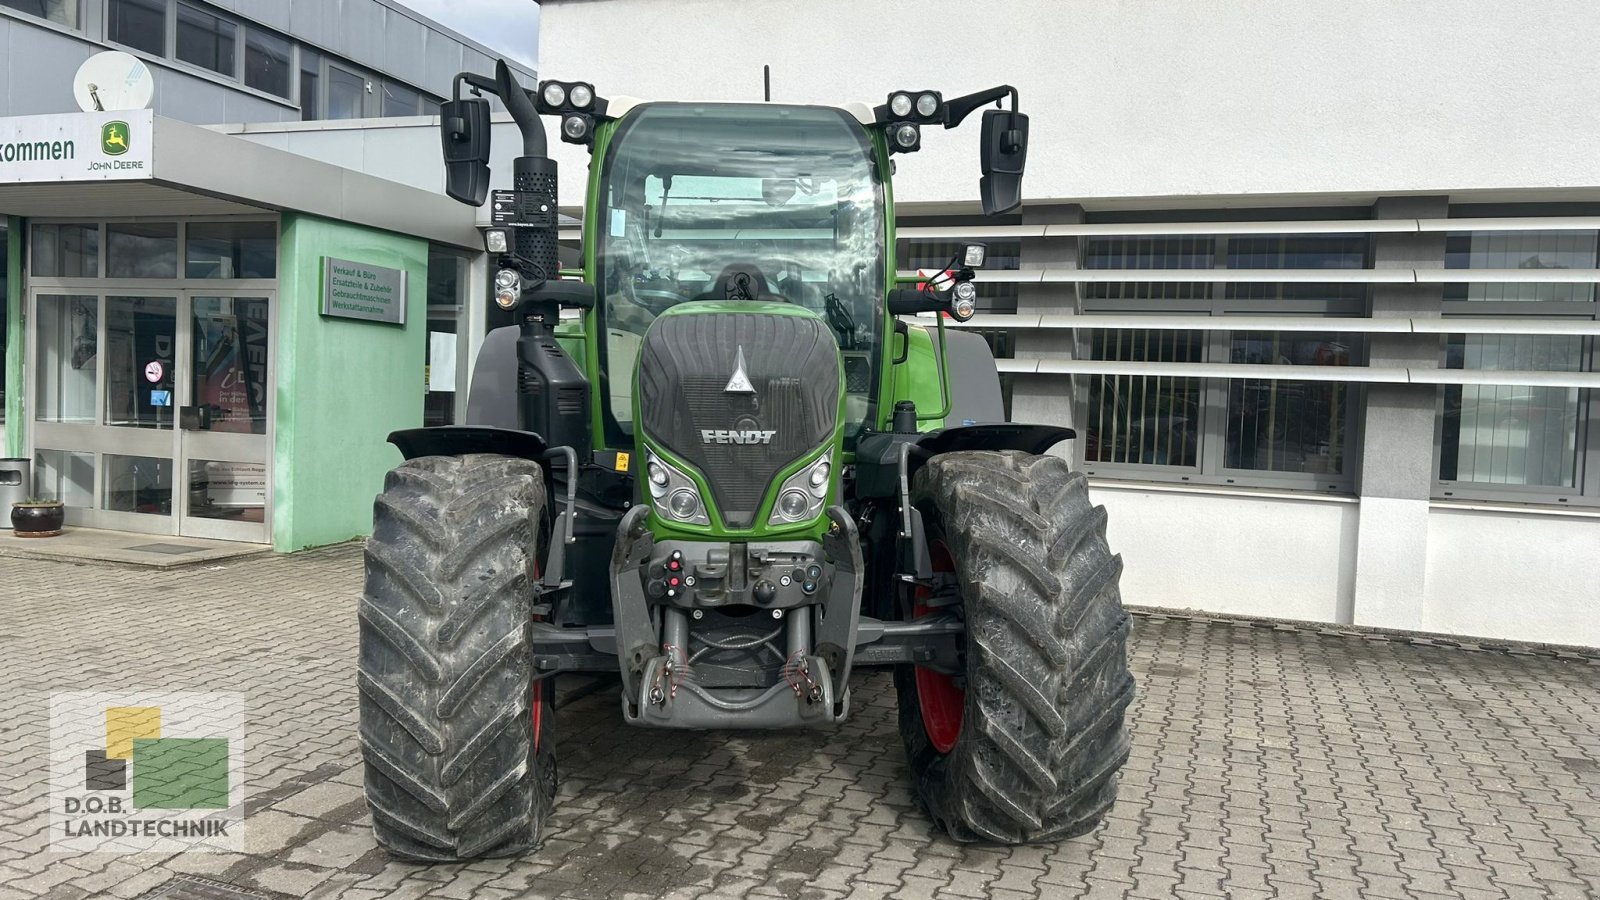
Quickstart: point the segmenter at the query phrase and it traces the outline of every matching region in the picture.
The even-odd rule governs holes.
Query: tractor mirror
[[[440,122],[443,156],[446,168],[446,194],[455,200],[474,206],[482,206],[487,196],[490,183],[490,103],[480,96],[443,102],[440,106]]]
[[[1025,166],[1028,136],[1028,117],[1024,114],[995,109],[984,111],[982,122],[982,136],[980,193],[984,215],[993,215],[1009,212],[1022,204],[1021,181]]]

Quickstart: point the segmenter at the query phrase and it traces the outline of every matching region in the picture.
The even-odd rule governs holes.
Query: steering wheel
[[[659,316],[672,307],[684,301],[684,297],[675,291],[656,289],[645,289],[635,288],[633,292],[634,300],[653,314]]]
[[[695,300],[723,300],[735,297],[742,297],[752,300],[773,299],[767,280],[761,269],[753,264],[740,262],[727,265],[713,282],[709,290],[697,296]]]

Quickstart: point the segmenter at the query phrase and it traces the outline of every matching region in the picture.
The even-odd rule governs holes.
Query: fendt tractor
[[[663,102],[601,97],[591,83],[546,81],[527,91],[501,61],[493,78],[462,72],[440,114],[449,195],[479,207],[490,197],[490,93],[501,100],[522,135],[512,190],[495,190],[485,244],[495,269],[489,331],[474,366],[465,426],[400,430],[389,437],[404,457],[376,499],[360,612],[360,737],[376,840],[397,857],[430,862],[504,856],[536,847],[557,793],[555,679],[574,672],[620,677],[620,714],[629,725],[682,729],[828,728],[850,715],[853,672],[892,668],[908,770],[926,813],[956,840],[1018,843],[1063,839],[1092,830],[1111,804],[1129,743],[1123,720],[1133,694],[1118,584],[1123,564],[1107,549],[1105,509],[1091,506],[1084,476],[1045,451],[1075,435],[1066,427],[1007,423],[995,361],[982,336],[945,324],[973,316],[986,247],[967,243],[930,276],[897,275],[891,181],[896,158],[982,109],[981,201],[987,215],[1019,207],[1029,125],[1008,85],[949,99],[932,90],[890,92],[881,106]],[[561,138],[590,150],[580,271],[559,266],[557,179],[540,116],[555,117]]]

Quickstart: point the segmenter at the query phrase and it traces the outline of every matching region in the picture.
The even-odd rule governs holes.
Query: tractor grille
[[[749,528],[762,497],[779,470],[816,448],[831,436],[836,425],[840,392],[838,349],[829,329],[816,317],[712,311],[670,316],[658,320],[645,337],[639,361],[639,419],[645,433],[700,470],[710,485],[714,500],[728,527]],[[704,440],[703,431],[774,431],[770,443],[722,443]],[[726,391],[741,353],[753,393]]]

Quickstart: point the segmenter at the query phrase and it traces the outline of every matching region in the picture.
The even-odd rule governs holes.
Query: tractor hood
[[[681,304],[655,320],[643,340],[636,370],[636,409],[641,438],[694,469],[711,491],[705,501],[711,526],[744,531],[767,520],[774,484],[781,472],[837,441],[842,384],[841,363],[835,336],[821,318],[801,307],[782,302],[704,301]]]

